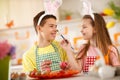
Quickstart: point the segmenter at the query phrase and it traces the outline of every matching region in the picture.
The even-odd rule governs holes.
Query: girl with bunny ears
[[[77,60],[79,61],[79,60],[83,59],[84,64],[83,62],[83,70],[85,71],[89,71],[89,68],[87,68],[94,64],[94,62],[98,57],[102,57],[100,55],[104,56],[105,64],[113,66],[120,66],[119,52],[118,52],[117,48],[113,45],[109,35],[108,31],[106,27],[106,24],[102,16],[96,13],[92,14],[94,15],[94,19],[89,15],[85,15],[82,20],[82,28],[81,33],[83,34],[83,38],[86,40],[88,40],[88,43],[82,46],[80,51],[79,52],[77,56]],[[97,49],[99,49],[101,52],[101,54],[99,54]],[[86,62],[85,63],[84,61],[88,61]]]
[[[61,48],[59,43],[56,41],[55,40],[56,35],[57,31],[57,29],[56,16],[52,13],[55,11],[50,10],[48,9],[44,9],[48,11],[42,11],[35,16],[33,20],[34,22],[34,27],[37,33],[38,38],[37,43],[38,44],[36,44],[27,51],[23,56],[23,67],[24,71],[29,72],[34,70],[35,69],[36,69],[42,73],[46,72],[47,71],[56,71],[61,70],[60,63],[67,60],[66,52]],[[50,2],[48,2],[53,0],[50,0],[45,0],[46,5],[47,3],[54,3],[52,4],[51,4],[52,9],[55,10],[55,9],[52,8],[54,8],[58,7],[59,5],[60,7],[60,2],[57,2],[55,6],[55,7],[52,5],[55,4],[56,3]],[[51,5],[49,4],[44,7],[49,8],[48,5],[50,6]],[[55,1],[62,1],[60,0],[54,0]]]
[[[75,65],[74,65],[70,67],[75,67],[79,70],[84,72],[88,72],[91,66],[93,66],[95,61],[99,58],[102,58],[102,55],[104,60],[102,63],[101,61],[100,67],[103,63],[104,66],[104,61],[105,61],[105,65],[116,66],[120,66],[120,55],[117,49],[112,43],[109,35],[107,30],[105,22],[102,16],[96,13],[92,14],[94,15],[94,21],[93,18],[89,15],[85,15],[82,20],[82,23],[81,28],[82,26],[81,32],[83,36],[84,39],[88,41],[87,44],[82,45],[79,50],[79,51],[75,58],[72,51],[72,50],[70,46],[72,45],[68,42],[68,43],[67,45],[65,41],[63,41],[62,40],[61,45],[67,52],[67,54],[69,62],[73,62],[71,64],[74,62]]]
[[[85,14],[82,19],[82,23],[81,28],[82,26],[81,32],[83,36],[84,39],[88,41],[87,44],[85,44],[81,46],[77,55],[74,60],[74,56],[71,55],[73,55],[71,51],[72,51],[70,47],[70,43],[66,44],[65,41],[62,41],[61,46],[68,52],[70,53],[68,54],[67,55],[69,60],[71,60],[71,62],[75,62],[76,65],[74,65],[77,69],[84,72],[88,72],[91,66],[93,66],[95,61],[99,58],[101,58],[104,60],[100,62],[102,63],[101,64],[105,65],[116,66],[120,66],[120,59],[119,55],[120,55],[116,47],[113,45],[109,35],[108,30],[107,30],[105,21],[102,16],[97,13],[92,13],[90,8],[92,7],[87,5],[92,5],[88,2],[85,2],[88,0],[83,0],[85,1],[84,3],[85,11],[86,9],[88,14]]]

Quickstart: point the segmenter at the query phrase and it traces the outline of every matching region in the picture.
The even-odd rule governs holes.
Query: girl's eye
[[[88,27],[84,26],[83,25],[83,29]]]

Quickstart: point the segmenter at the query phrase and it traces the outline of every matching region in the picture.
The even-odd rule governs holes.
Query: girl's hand
[[[67,51],[71,50],[71,45],[69,41],[67,40],[62,40],[60,44],[63,49]]]
[[[50,72],[51,70],[50,64],[52,63],[51,60],[44,60],[41,64],[40,66],[41,68],[42,73],[46,72]]]

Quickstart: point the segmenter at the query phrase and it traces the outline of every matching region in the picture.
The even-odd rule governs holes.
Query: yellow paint
[[[108,29],[114,27],[115,23],[114,21],[110,21],[112,22],[108,22],[106,26]]]
[[[103,13],[109,15],[109,16],[113,16],[114,12],[115,14],[114,10],[113,10],[109,8],[105,8],[103,11]]]

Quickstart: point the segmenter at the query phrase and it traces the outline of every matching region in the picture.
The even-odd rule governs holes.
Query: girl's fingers
[[[62,40],[61,43],[61,45],[66,45],[70,42],[67,40]]]
[[[69,43],[67,39],[65,40],[64,41],[68,44]]]

